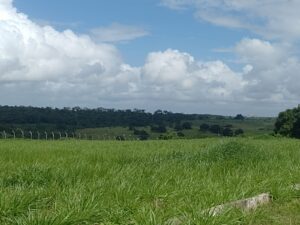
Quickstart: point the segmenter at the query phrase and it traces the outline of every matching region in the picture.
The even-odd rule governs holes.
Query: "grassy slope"
[[[242,139],[204,139],[202,140],[192,140],[132,142],[64,141],[58,142],[0,141],[0,224],[40,225],[122,224],[161,224],[175,216],[184,216],[187,224],[299,224],[299,215],[300,203],[297,198],[300,194],[290,188],[291,183],[300,183],[300,141],[285,139],[264,140]],[[211,218],[198,212],[202,210],[221,203],[255,195],[264,192],[270,192],[275,198],[271,206],[258,209],[255,213],[245,214],[235,210],[218,217]]]
[[[191,121],[193,124],[192,130],[187,130],[181,131],[185,134],[185,138],[197,138],[218,136],[209,132],[203,132],[199,131],[199,128],[202,123],[206,123],[210,125],[216,124],[221,126],[225,126],[229,124],[233,125],[233,130],[241,128],[245,131],[245,135],[248,136],[261,135],[273,133],[272,132],[274,128],[275,118],[248,118],[242,121],[240,120],[236,120],[228,118],[221,119],[217,119],[213,117],[208,118],[200,120]],[[135,138],[132,131],[129,131],[127,127],[109,127],[107,128],[94,128],[78,130],[78,133],[87,134],[88,136],[92,136],[97,139],[107,139],[108,137],[111,139],[116,136],[125,134],[128,138],[132,139]],[[137,129],[143,129],[150,134],[150,139],[157,139],[160,134],[151,132],[150,127],[141,127]],[[168,133],[176,133],[173,128],[168,127]]]

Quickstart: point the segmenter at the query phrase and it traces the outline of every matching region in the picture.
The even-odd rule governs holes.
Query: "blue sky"
[[[106,0],[48,0],[0,0],[0,104],[62,107],[66,106],[130,108],[142,108],[150,111],[160,109],[191,113],[208,113],[228,115],[238,114],[272,116],[285,109],[295,106],[299,103],[300,93],[299,73],[300,69],[299,43],[300,39],[300,2],[295,0],[239,0]]]
[[[114,0],[89,0],[85,1],[79,0],[66,0],[62,1],[58,0],[45,1],[35,0],[15,0],[15,5],[19,11],[26,13],[32,20],[48,22],[59,30],[68,29],[70,28],[78,33],[89,33],[90,30],[97,27],[105,27],[115,23],[123,24],[141,27],[148,31],[150,35],[128,42],[116,43],[121,52],[126,62],[136,66],[141,66],[149,52],[162,50],[170,48],[191,53],[195,57],[205,60],[220,59],[231,62],[233,57],[232,54],[216,52],[215,49],[224,48],[236,45],[234,44],[244,37],[252,37],[251,33],[243,29],[234,30],[195,20],[192,9],[188,9],[180,11],[174,11],[162,6],[160,1],[152,0],[130,0],[126,1]]]

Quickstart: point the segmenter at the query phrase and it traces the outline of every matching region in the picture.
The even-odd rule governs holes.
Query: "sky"
[[[299,51],[300,29],[300,2],[295,0],[124,0],[44,0],[0,0],[0,105],[21,105],[63,107],[100,107],[124,109],[140,108],[149,111],[159,109],[189,113],[207,113],[223,115],[235,115],[239,113],[250,116],[275,116],[281,111],[299,105],[300,89],[300,58]]]

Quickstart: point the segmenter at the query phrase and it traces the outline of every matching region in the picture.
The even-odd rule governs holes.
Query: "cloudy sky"
[[[300,98],[300,56],[299,52],[300,30],[300,1],[296,0],[107,0],[25,0],[0,0],[0,105],[24,105],[61,107],[66,106],[131,108],[142,108],[148,110],[163,109],[179,112],[233,115],[240,113],[247,115],[272,116],[285,108],[297,106]]]

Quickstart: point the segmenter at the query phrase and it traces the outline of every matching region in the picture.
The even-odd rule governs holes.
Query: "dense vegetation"
[[[296,138],[300,138],[300,104],[298,107],[291,109],[289,109],[285,111],[280,113],[276,121],[275,126],[275,133],[284,136],[292,137]]]
[[[258,140],[248,138],[224,139],[215,139],[135,142],[50,141],[0,140],[0,225],[117,225],[163,225],[171,218],[177,217],[183,219],[183,225],[252,224],[281,224],[299,224],[300,192],[292,188],[293,184],[300,182],[300,142],[296,140],[284,139]],[[208,208],[226,202],[256,195],[268,191],[273,197],[273,202],[268,206],[261,207],[255,211],[247,213],[231,210],[219,216],[211,217],[201,212]]]
[[[55,108],[20,107],[0,106],[0,123],[2,127],[9,126],[14,124],[32,126],[41,126],[59,129],[61,130],[85,128],[104,127],[129,126],[149,126],[155,124],[159,125],[162,124],[170,124],[179,123],[184,120],[194,120],[207,115],[203,115],[175,113],[159,110],[153,113],[145,112],[145,110],[120,110],[99,108],[95,109],[82,108],[78,107],[72,108],[65,108],[61,109]]]
[[[175,113],[159,110],[153,113],[150,113],[143,110],[120,110],[99,108],[95,109],[79,108],[80,107],[59,109],[55,108],[18,107],[0,106],[0,130],[1,136],[22,138],[45,139],[46,135],[45,132],[48,132],[48,137],[53,136],[57,139],[66,133],[71,137],[75,136],[88,139],[114,139],[123,140],[125,134],[127,137],[132,136],[132,139],[143,139],[141,140],[151,139],[198,138],[216,136],[234,136],[259,134],[268,134],[272,132],[274,124],[274,118],[248,118],[239,114],[235,117],[226,116],[208,115]],[[56,135],[51,135],[53,131]],[[3,135],[5,130],[6,135]]]

